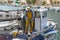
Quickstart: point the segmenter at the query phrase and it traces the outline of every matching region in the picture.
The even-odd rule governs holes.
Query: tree
[[[27,3],[34,4],[36,0],[26,0]]]
[[[36,0],[31,0],[31,3],[34,4]]]
[[[31,3],[30,0],[26,0],[27,3]]]
[[[42,5],[46,5],[46,3],[47,2],[43,1]]]

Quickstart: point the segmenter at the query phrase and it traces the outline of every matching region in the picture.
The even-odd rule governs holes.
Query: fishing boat
[[[15,26],[19,25],[18,24],[16,20],[18,17],[19,21],[22,17],[22,12],[17,10],[19,10],[19,7],[12,6],[8,5],[0,5],[0,30],[12,29],[17,28]],[[21,9],[21,8],[20,7],[20,9]],[[17,17],[17,15],[18,15],[18,16]],[[15,27],[13,27],[13,26],[14,26]]]
[[[14,14],[14,15],[11,15],[15,17],[9,19],[10,20],[10,19],[13,19],[16,18],[16,16],[14,16],[16,13],[17,10],[22,12],[22,13],[21,15],[18,15],[21,18],[21,27],[23,28],[21,30],[19,30],[18,29],[17,30],[16,29],[7,34],[9,34],[12,35],[12,37],[11,40],[51,40],[51,37],[53,37],[54,34],[56,34],[58,32],[56,31],[56,23],[50,20],[47,19],[47,13],[48,13],[49,9],[43,7],[41,8],[41,7],[37,7],[38,8],[34,7],[33,6],[30,8],[32,10],[32,13],[33,13],[33,18],[34,20],[33,21],[34,21],[34,27],[32,31],[33,31],[32,34],[26,34],[24,33],[25,30],[24,30],[26,26],[25,26],[27,24],[25,22],[26,21],[26,10],[25,9],[26,9],[26,5],[24,9],[23,6],[20,6],[20,7],[12,7],[12,6],[8,6],[8,9],[6,5],[5,7],[4,6],[1,6],[4,7],[4,9],[0,8],[1,10],[4,10],[4,14],[11,14],[8,12],[7,11],[12,11],[15,10],[15,14],[14,14],[14,12],[12,14]],[[16,21],[11,22],[9,21],[9,22],[8,21],[7,22],[5,21],[5,22],[3,22],[3,23],[6,23],[1,25],[2,27],[4,28],[5,26],[8,26],[9,27],[9,25],[11,26],[12,25],[13,26],[12,24],[14,24],[15,27],[15,23],[18,24]],[[9,18],[5,18],[5,20]],[[6,40],[9,40],[6,38]],[[7,13],[5,13],[6,11]],[[1,19],[4,20],[4,19]],[[19,18],[17,17],[17,18]],[[2,23],[0,22],[0,23]],[[18,27],[16,26],[16,27]],[[18,31],[20,31],[18,32]],[[28,32],[28,33],[30,33]],[[16,35],[16,34],[18,34]],[[28,35],[30,35],[28,36]],[[1,36],[1,37],[3,37]],[[55,10],[55,9],[54,9]],[[20,13],[20,12],[19,12]],[[4,17],[3,17],[4,18]],[[3,25],[3,26],[2,26]],[[14,35],[14,36],[13,36]],[[6,37],[6,36],[5,36]],[[15,36],[15,37],[14,37]],[[54,39],[53,40],[54,40]]]
[[[56,7],[49,7],[49,11],[55,11],[56,9]]]
[[[59,31],[55,30],[56,28],[56,23],[51,20],[48,20],[47,18],[47,14],[49,10],[48,9],[39,7],[39,8],[34,7],[33,10],[31,7],[31,11],[32,10],[34,14],[33,13],[34,17],[34,20],[35,24],[34,22],[35,25],[33,33],[29,36],[27,36],[28,34],[29,35],[28,33],[27,35],[25,33],[25,36],[24,35],[23,30],[22,32],[23,29],[19,31],[21,32],[23,36],[21,37],[17,36],[19,37],[16,37],[16,39],[20,40],[18,39],[22,40],[26,40],[26,39],[29,40],[52,40],[51,36],[52,38],[53,36],[53,40],[54,40],[54,39],[53,35],[57,33]],[[15,33],[13,32],[17,30],[15,30],[11,33]],[[23,25],[25,26],[24,23]],[[20,33],[19,35],[21,36]],[[26,37],[25,39],[24,37],[25,37]],[[28,38],[28,39],[26,38],[29,37]],[[13,40],[15,40],[14,38]],[[25,14],[25,11],[24,12]],[[23,19],[23,21],[24,21],[24,20]],[[21,38],[22,38],[23,39],[21,39]]]
[[[60,7],[49,7],[49,9],[48,7],[49,11],[53,11],[60,12]]]
[[[56,7],[56,11],[59,12],[60,12],[60,7]]]

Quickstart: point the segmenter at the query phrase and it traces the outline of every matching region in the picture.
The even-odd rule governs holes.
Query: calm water
[[[57,32],[58,36],[56,37],[60,36],[60,16],[60,12],[56,12],[55,11],[51,12],[48,12],[48,19],[53,19],[54,21],[54,22],[58,23],[57,27],[58,33]],[[59,38],[56,40],[60,40],[60,37]]]

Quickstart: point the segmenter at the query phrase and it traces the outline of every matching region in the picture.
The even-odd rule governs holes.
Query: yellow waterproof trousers
[[[25,33],[29,33],[28,32],[28,27],[30,31],[29,32],[32,33],[34,26],[33,28],[34,24],[34,21],[32,20],[28,21],[30,20],[26,19],[26,24],[25,29]]]

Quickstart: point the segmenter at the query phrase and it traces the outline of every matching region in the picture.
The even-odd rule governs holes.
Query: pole
[[[17,18],[16,18],[18,25],[17,24],[18,34],[19,32],[19,25],[18,16],[19,10],[17,10]]]

